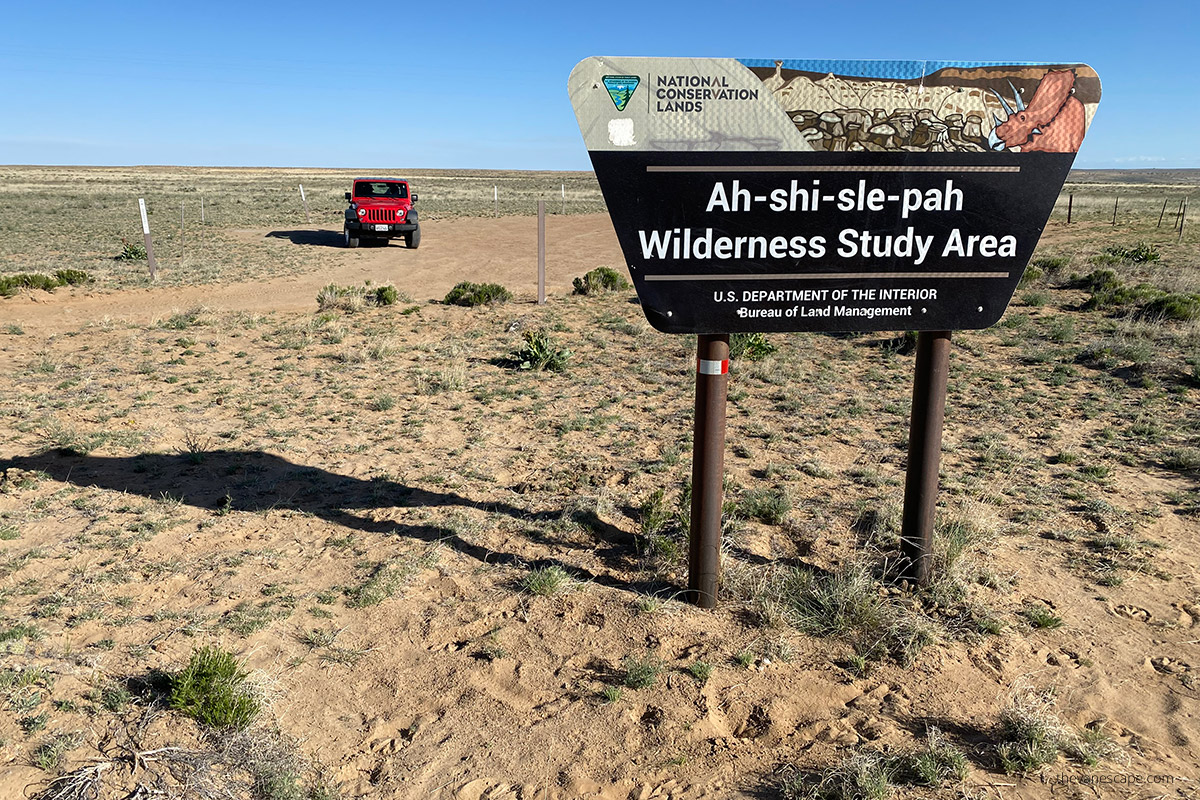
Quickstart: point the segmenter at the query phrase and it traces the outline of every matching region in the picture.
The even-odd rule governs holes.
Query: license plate
[[[377,231],[388,231],[391,226],[384,224],[376,224],[373,228]]]

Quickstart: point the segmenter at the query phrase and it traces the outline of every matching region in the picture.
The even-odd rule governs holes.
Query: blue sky
[[[419,168],[590,169],[567,97],[566,79],[575,62],[590,55],[1084,62],[1098,70],[1104,90],[1099,112],[1075,164],[1083,168],[1200,168],[1200,0],[999,3],[793,2],[787,4],[708,2],[631,3],[371,2],[197,2],[193,3],[47,2],[10,4],[0,15],[0,164],[143,164]]]

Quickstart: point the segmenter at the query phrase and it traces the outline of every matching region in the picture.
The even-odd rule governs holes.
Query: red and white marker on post
[[[148,220],[146,205],[144,199],[139,198],[139,206],[143,230],[145,247],[147,255],[150,278],[154,282],[156,279],[156,261],[153,252],[152,242]]]

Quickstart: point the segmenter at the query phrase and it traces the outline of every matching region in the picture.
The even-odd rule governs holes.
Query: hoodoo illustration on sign
[[[1100,99],[1099,77],[1087,65],[704,59],[588,58],[575,67],[568,84],[578,121],[646,317],[659,330],[678,333],[725,333],[741,331],[942,330],[988,327],[1002,316],[1044,227]]]

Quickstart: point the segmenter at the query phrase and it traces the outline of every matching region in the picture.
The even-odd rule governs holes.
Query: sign
[[[1100,84],[1096,73],[1084,64],[1014,65],[969,62],[588,58],[576,65],[568,81],[572,103],[643,310],[653,327],[669,333],[979,329],[999,321],[1036,246],[1099,102]]]

